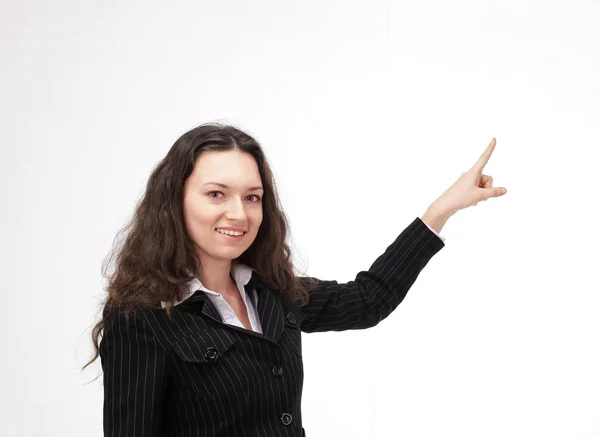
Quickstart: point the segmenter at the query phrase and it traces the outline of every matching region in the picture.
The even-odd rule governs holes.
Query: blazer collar
[[[262,334],[252,331],[243,330],[250,335],[265,336],[277,342],[283,332],[286,319],[285,310],[282,305],[281,300],[265,283],[260,276],[255,270],[244,264],[237,262],[232,262],[232,275],[239,287],[242,286],[247,294],[251,295],[252,290],[256,289],[258,300],[256,309],[263,333]],[[197,278],[195,278],[187,283],[187,293],[182,300],[174,304],[197,305],[201,306],[201,314],[223,324],[220,314],[201,288],[202,284]],[[236,326],[231,328],[239,329]],[[165,304],[163,301],[163,308]]]

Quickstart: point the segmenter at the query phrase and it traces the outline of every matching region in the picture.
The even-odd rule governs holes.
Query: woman
[[[300,411],[303,379],[301,333],[363,329],[375,326],[398,306],[428,261],[445,245],[438,234],[448,218],[461,209],[504,194],[504,189],[492,188],[492,178],[481,173],[495,146],[495,139],[470,171],[465,173],[429,207],[421,218],[416,218],[375,261],[368,271],[360,271],[354,280],[344,284],[295,275],[286,239],[289,226],[281,209],[271,170],[258,141],[233,126],[206,123],[188,132],[178,139],[150,176],[145,193],[128,228],[128,234],[116,256],[115,269],[109,280],[102,318],[94,328],[92,337],[96,353],[88,365],[100,355],[104,377],[104,399],[103,422],[105,436],[305,436]]]

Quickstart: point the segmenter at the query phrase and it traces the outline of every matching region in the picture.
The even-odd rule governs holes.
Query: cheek
[[[210,208],[206,208],[198,209],[191,208],[186,211],[185,220],[186,226],[190,235],[199,235],[209,233],[217,218],[215,214],[211,213]]]
[[[261,209],[260,211],[257,211],[252,217],[253,224],[255,228],[255,232],[258,232],[258,228],[261,226],[263,218],[263,214]]]

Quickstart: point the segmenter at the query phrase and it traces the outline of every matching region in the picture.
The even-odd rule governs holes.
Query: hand
[[[447,211],[451,214],[468,207],[477,205],[479,201],[484,201],[491,197],[500,197],[506,193],[506,189],[502,187],[492,187],[493,181],[493,177],[482,173],[496,145],[496,140],[494,137],[490,144],[475,164],[469,171],[462,174],[459,179],[438,198],[434,203],[437,208],[442,211]]]

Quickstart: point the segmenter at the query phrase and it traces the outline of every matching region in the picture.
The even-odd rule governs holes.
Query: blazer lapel
[[[261,326],[264,335],[278,342],[282,334],[284,327],[284,310],[281,303],[280,297],[275,295],[268,287],[264,286],[256,285],[258,297],[257,311]],[[247,292],[251,290],[247,285],[246,287]]]
[[[284,309],[281,303],[280,297],[275,294],[258,276],[256,272],[253,272],[251,279],[244,287],[248,296],[250,296],[253,289],[257,289],[258,304],[256,309],[263,333],[262,334],[234,326],[225,324],[216,308],[202,290],[198,290],[189,298],[184,301],[184,304],[200,303],[202,306],[201,315],[212,319],[228,327],[241,331],[250,335],[255,335],[261,337],[266,337],[278,343],[284,328]]]

